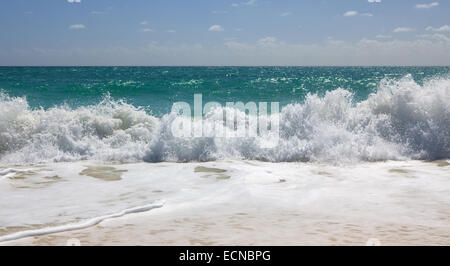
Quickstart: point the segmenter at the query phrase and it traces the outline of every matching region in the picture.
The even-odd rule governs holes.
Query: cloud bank
[[[38,49],[28,50],[14,49],[0,52],[0,60],[3,64],[28,65],[47,65],[192,65],[196,66],[225,65],[276,65],[313,66],[323,65],[332,66],[341,66],[400,65],[448,65],[450,61],[450,39],[442,34],[433,34],[431,35],[423,35],[412,41],[404,41],[387,38],[362,39],[354,42],[342,41],[331,39],[317,44],[287,43],[271,36],[261,38],[255,42],[243,42],[236,40],[231,40],[219,45],[204,45],[199,43],[170,45],[166,44],[151,43],[145,46],[125,47],[118,46],[98,48],[54,49]]]

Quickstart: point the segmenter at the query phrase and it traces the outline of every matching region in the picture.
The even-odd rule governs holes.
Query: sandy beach
[[[22,220],[23,231],[30,223],[40,220],[45,224],[69,225],[66,231],[53,234],[38,235],[39,230],[44,230],[44,225],[34,225],[34,235],[0,243],[0,245],[64,245],[76,243],[83,245],[368,245],[450,245],[449,181],[448,177],[449,165],[447,161],[431,162],[417,161],[366,163],[336,166],[302,163],[268,163],[252,161],[220,161],[206,163],[116,164],[99,166],[97,162],[61,163],[39,167],[42,171],[35,170],[35,180],[53,170],[65,180],[39,189],[29,190],[27,195],[36,199],[35,203],[28,202],[28,208],[42,208],[33,214],[18,214],[19,210],[2,206],[2,217],[14,215]],[[150,202],[163,202],[160,207],[143,212],[127,214],[116,218],[106,219],[95,225],[73,231],[70,225],[97,216],[113,213],[119,209],[135,207]],[[59,186],[70,186],[74,189],[64,202],[56,200]],[[52,221],[48,212],[59,209],[61,219]],[[103,194],[97,190],[99,186],[107,186],[110,193]],[[19,230],[11,225],[1,228],[11,233]],[[107,176],[117,177],[112,179],[99,178],[98,171]],[[97,169],[97,173],[86,175],[87,169]],[[8,179],[10,186],[19,179]],[[78,191],[77,184],[85,189]],[[27,211],[27,207],[23,206],[22,211]]]

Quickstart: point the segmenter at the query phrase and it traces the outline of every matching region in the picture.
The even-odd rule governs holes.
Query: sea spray
[[[177,113],[170,113],[158,118],[150,115],[143,110],[121,101],[116,101],[107,96],[97,105],[79,107],[75,109],[63,106],[46,109],[31,109],[25,98],[13,97],[4,94],[0,95],[0,162],[7,163],[70,161],[93,159],[107,161],[145,161],[150,162],[173,161],[206,161],[231,158],[260,160],[277,162],[286,161],[312,161],[338,163],[343,162],[417,159],[430,160],[450,158],[450,78],[434,78],[419,85],[408,75],[399,80],[385,79],[380,82],[378,89],[364,100],[357,102],[349,90],[338,88],[322,95],[308,94],[304,101],[284,106],[280,114],[280,138],[277,147],[268,148],[264,144],[267,136],[236,138],[226,138],[213,136],[184,138],[174,137],[171,127],[178,117]],[[215,118],[222,109],[215,109],[204,116],[203,127],[218,122]]]

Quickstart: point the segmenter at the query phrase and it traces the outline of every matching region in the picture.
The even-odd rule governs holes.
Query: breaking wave
[[[272,148],[265,148],[264,137],[226,139],[212,136],[199,138],[175,138],[170,127],[178,117],[175,113],[166,114],[161,118],[151,116],[143,110],[121,101],[116,101],[107,96],[97,105],[72,109],[67,106],[33,110],[29,106],[25,98],[15,97],[0,93],[0,163],[13,163],[72,161],[89,159],[108,161],[145,161],[149,162],[172,161],[205,161],[223,159],[251,159],[277,162],[290,161],[342,162],[417,159],[430,160],[450,158],[450,78],[435,78],[419,86],[409,74],[400,80],[385,79],[379,84],[378,89],[365,100],[357,103],[350,91],[340,88],[326,93],[323,97],[309,94],[303,102],[283,107],[280,114],[280,136],[278,144]],[[223,110],[216,110],[206,115],[204,126],[217,122],[215,112]]]

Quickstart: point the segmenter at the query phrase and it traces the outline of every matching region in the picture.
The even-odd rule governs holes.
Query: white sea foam
[[[10,174],[25,172],[29,171],[30,170],[22,169],[9,168],[1,170],[0,171],[0,177],[2,177],[6,176]]]
[[[17,173],[24,173],[32,171],[31,169],[21,169],[9,168],[5,168],[7,169],[0,170],[0,179],[5,179],[14,177]]]
[[[128,214],[135,213],[145,212],[153,209],[162,207],[164,203],[161,202],[153,204],[131,208],[112,214],[93,218],[83,221],[76,223],[64,225],[33,230],[23,231],[3,236],[0,237],[0,242],[9,241],[22,238],[42,235],[51,234],[68,231],[78,230],[96,225],[105,220],[110,219],[121,217]]]
[[[362,102],[356,103],[351,92],[340,88],[326,93],[323,97],[308,95],[303,103],[292,104],[282,108],[280,122],[280,139],[277,147],[268,149],[264,143],[271,140],[267,137],[226,139],[217,137],[189,138],[174,138],[171,124],[179,117],[173,113],[157,118],[147,114],[143,110],[107,97],[97,105],[71,109],[65,106],[48,109],[31,110],[25,98],[13,98],[3,94],[0,98],[0,162],[10,163],[64,161],[91,159],[107,161],[145,161],[149,162],[172,161],[205,161],[229,158],[253,159],[277,162],[284,161],[299,161],[340,162],[418,159],[437,159],[450,158],[450,79],[438,78],[425,82],[424,86],[418,85],[409,74],[401,80],[384,79],[379,85],[378,90]],[[210,127],[221,117],[211,113],[206,116],[203,127]]]
[[[159,126],[159,121],[140,109],[119,101],[114,101],[108,96],[96,106],[88,106],[75,109],[71,109],[65,106],[52,108],[47,110],[33,110],[29,107],[25,98],[12,98],[2,94],[0,98],[0,151],[1,161],[18,163],[27,162],[54,161],[72,161],[86,159],[95,159],[125,161],[133,161],[140,160],[145,153],[146,147],[151,140],[154,132]]]
[[[315,163],[276,163],[241,160],[225,160],[199,163],[160,163],[100,164],[111,172],[116,168],[122,172],[121,180],[109,181],[79,175],[80,171],[101,165],[92,161],[52,163],[34,169],[37,175],[0,183],[0,241],[51,233],[62,232],[51,237],[23,239],[17,242],[1,241],[0,245],[60,245],[75,237],[84,245],[113,245],[122,244],[137,245],[187,245],[194,243],[213,243],[227,245],[269,243],[287,244],[365,244],[368,238],[375,237],[380,239],[383,244],[419,244],[448,245],[450,192],[449,161],[432,162],[420,161],[404,161],[368,162],[338,165]],[[126,210],[134,206],[146,206],[150,203],[158,203],[163,198],[165,206],[150,211],[108,220],[95,227],[78,232],[63,232],[91,226],[118,210]],[[42,186],[47,176],[59,175],[61,181]],[[259,230],[274,232],[273,234],[258,234]],[[146,210],[146,207],[132,210]]]

